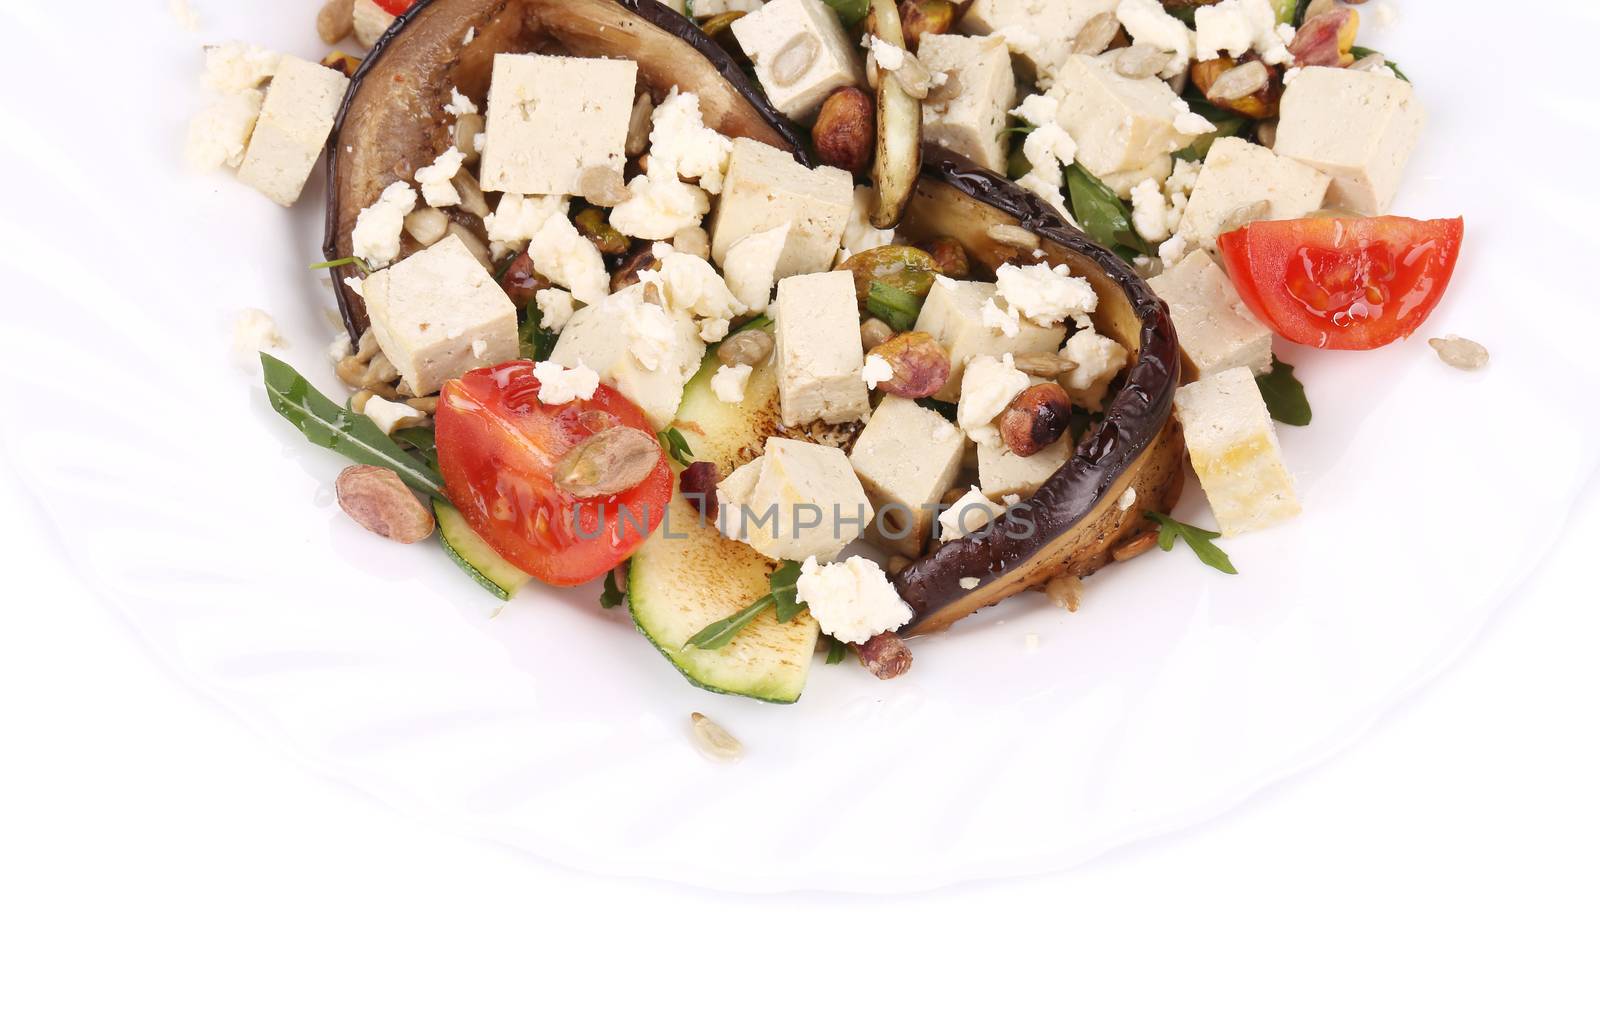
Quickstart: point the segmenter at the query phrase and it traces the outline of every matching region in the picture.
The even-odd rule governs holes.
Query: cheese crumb
[[[872,58],[882,70],[892,72],[902,68],[907,55],[904,50],[872,34],[862,36],[861,45],[870,52]]]
[[[189,124],[185,153],[188,164],[198,171],[212,171],[226,165],[231,168],[238,168],[242,162],[264,100],[262,90],[247,89],[215,97],[210,104],[195,116]]]
[[[417,171],[415,178],[424,199],[428,205],[437,208],[459,205],[462,199],[452,181],[460,171],[466,156],[456,147],[452,146],[436,158],[432,164]]]
[[[451,91],[451,99],[444,107],[444,112],[459,117],[468,114],[475,114],[479,112],[477,105],[469,98],[460,93],[458,89],[452,86]]]
[[[1093,411],[1099,411],[1111,381],[1127,364],[1128,354],[1121,344],[1090,329],[1084,329],[1075,334],[1068,342],[1064,352],[1066,358],[1076,363],[1076,367],[1066,374],[1063,383],[1074,405]]]
[[[399,255],[404,218],[415,209],[418,198],[412,187],[402,181],[390,184],[373,204],[359,213],[352,235],[352,247],[355,257],[362,259],[371,268],[381,268],[393,262]]]
[[[996,272],[998,295],[1016,312],[1040,325],[1049,326],[1065,322],[1068,318],[1094,312],[1098,303],[1098,298],[1088,280],[1073,276],[1066,265],[1052,267],[1046,264],[1021,266],[1005,263]]]
[[[363,280],[354,276],[347,276],[344,280],[344,284],[352,293],[358,297],[364,298],[364,289]]]
[[[952,541],[977,532],[990,524],[995,519],[1005,511],[985,496],[978,487],[972,487],[969,491],[938,516],[941,542]]]
[[[1163,242],[1169,235],[1167,213],[1167,203],[1160,184],[1153,178],[1146,178],[1134,186],[1131,195],[1132,219],[1135,231],[1145,240],[1155,243]]]
[[[978,587],[981,582],[979,578],[970,576],[961,578],[958,582],[959,586],[964,590],[970,591]]]
[[[566,212],[568,199],[560,195],[530,197],[508,192],[502,194],[494,212],[484,219],[489,241],[514,250],[532,239],[551,215]]]
[[[882,633],[895,630],[910,622],[915,614],[895,591],[884,572],[876,563],[856,555],[842,562],[820,565],[814,556],[806,559],[796,585],[796,598],[807,605],[823,631],[841,642],[859,645]]]
[[[204,86],[220,94],[230,94],[258,87],[274,75],[282,59],[282,55],[257,46],[235,41],[207,47],[205,53]]]
[[[1163,78],[1178,75],[1188,68],[1193,52],[1192,32],[1182,21],[1166,12],[1160,0],[1120,0],[1114,12],[1135,44],[1146,44],[1173,55],[1161,74]]]
[[[653,174],[670,169],[680,179],[697,181],[700,188],[713,195],[720,193],[731,155],[732,140],[705,125],[698,96],[691,92],[681,92],[674,86],[652,115],[650,166]]]
[[[1058,189],[1064,184],[1064,167],[1073,164],[1076,156],[1077,145],[1071,136],[1058,124],[1051,122],[1028,133],[1023,142],[1024,155],[1030,163],[1034,174]]]
[[[745,363],[731,366],[722,366],[713,376],[711,382],[712,391],[719,400],[728,404],[739,404],[743,402],[753,368]]]
[[[551,405],[566,404],[576,400],[591,400],[599,385],[599,375],[581,364],[571,369],[564,368],[560,363],[545,361],[536,363],[534,372],[541,385],[537,396],[541,403]]]
[[[957,411],[957,424],[975,443],[992,444],[998,440],[998,433],[992,424],[1016,396],[1029,387],[1030,379],[1027,374],[1015,368],[1013,354],[1007,353],[999,358],[986,355],[976,357],[968,363],[962,382],[962,388]]]
[[[600,253],[594,244],[580,234],[563,212],[556,212],[546,219],[529,244],[529,252],[536,270],[554,283],[570,290],[575,299],[586,304],[596,304],[609,294],[610,277]]]
[[[1177,115],[1173,124],[1176,131],[1183,134],[1196,136],[1215,131],[1217,127],[1207,119],[1191,110],[1187,102],[1180,97],[1173,100],[1171,106]]]
[[[328,353],[330,362],[336,365],[344,359],[352,354],[352,343],[349,333],[342,330],[328,345]]]
[[[288,346],[270,314],[259,309],[251,308],[242,311],[236,318],[234,328],[234,346],[236,358],[243,364],[248,365],[258,353],[271,350],[282,350]]]
[[[862,377],[869,390],[875,390],[880,384],[893,379],[894,373],[892,365],[880,355],[870,353],[865,360],[862,371]]]
[[[559,333],[565,326],[575,312],[575,304],[571,293],[562,289],[553,287],[536,291],[535,300],[541,315],[540,325],[544,329]]]
[[[661,170],[652,162],[652,174],[636,176],[628,185],[631,197],[612,209],[609,221],[619,233],[642,240],[669,240],[682,230],[699,225],[701,220],[711,209],[707,190],[680,181],[672,169]]]

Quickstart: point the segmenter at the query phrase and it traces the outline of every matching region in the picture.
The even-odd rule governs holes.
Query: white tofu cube
[[[1272,332],[1249,311],[1223,269],[1205,251],[1195,251],[1186,256],[1178,265],[1149,280],[1151,288],[1168,304],[1177,331],[1180,348],[1195,372],[1195,378],[1203,378],[1231,368],[1246,368],[1257,374],[1269,373],[1272,365]]]
[[[957,401],[966,367],[973,358],[984,355],[998,358],[1008,352],[1017,356],[1056,353],[1064,343],[1066,326],[1043,327],[1022,319],[1018,337],[1006,337],[1001,329],[985,326],[982,315],[985,304],[997,295],[997,286],[992,283],[954,280],[939,276],[924,303],[914,328],[935,338],[950,353],[951,375],[946,385],[935,397],[942,401]]]
[[[748,236],[734,243],[727,251],[723,265],[725,280],[730,290],[751,312],[764,313],[769,306],[777,278],[777,269],[787,242],[791,224],[785,223],[772,229]]]
[[[1301,70],[1284,92],[1274,152],[1327,174],[1333,179],[1327,194],[1328,203],[1368,215],[1387,213],[1399,188],[1403,172],[1423,128],[1425,113],[1410,83],[1391,76],[1331,67],[1308,67]]]
[[[1074,445],[1068,434],[1031,456],[1020,456],[1005,447],[1003,443],[980,443],[977,449],[980,487],[984,494],[994,500],[1001,500],[1008,495],[1015,495],[1025,499],[1031,496],[1061,468],[1072,456]]]
[[[595,166],[623,174],[627,133],[635,95],[637,67],[633,61],[501,53],[495,55],[488,99],[487,126],[481,161],[481,186],[488,191],[502,191],[528,195],[581,195],[580,180],[584,171]]]
[[[850,461],[876,511],[874,521],[867,537],[888,550],[912,557],[922,554],[935,518],[935,507],[955,483],[964,453],[963,435],[945,417],[908,399],[888,396],[877,407],[851,450]]]
[[[719,485],[719,526],[728,537],[744,541],[770,559],[800,561],[813,557],[826,562],[863,534],[871,519],[871,505],[844,452],[836,448],[780,438],[768,438],[764,455],[734,472]]]
[[[1173,106],[1178,97],[1160,78],[1131,79],[1116,73],[1109,59],[1100,56],[1074,55],[1065,60],[1051,93],[1059,102],[1057,122],[1077,143],[1076,161],[1099,178],[1150,166],[1195,140],[1195,134],[1181,132],[1174,126],[1180,112]]]
[[[329,136],[350,82],[342,73],[296,57],[284,56],[270,84],[237,177],[279,204],[289,207],[298,199]]]
[[[1179,388],[1174,403],[1194,469],[1223,534],[1227,537],[1271,526],[1300,513],[1291,475],[1285,467],[1273,423],[1252,373],[1237,367]]]
[[[839,87],[865,84],[863,62],[833,10],[822,0],[775,0],[735,21],[731,29],[742,50],[753,61],[757,78],[773,106],[793,120],[810,120],[827,96]]]
[[[786,425],[802,427],[818,419],[834,425],[865,419],[869,411],[868,390],[861,376],[864,358],[853,275],[846,270],[791,277],[778,282],[775,322],[776,368],[779,383],[781,418]]]
[[[371,325],[382,352],[399,371],[406,386],[418,397],[435,394],[445,382],[474,369],[513,360],[519,355],[517,312],[511,300],[460,240],[452,235],[388,268],[374,273],[363,281],[362,290]]]
[[[395,20],[396,16],[385,10],[373,0],[355,0],[352,12],[354,34],[358,42],[364,47],[371,48]]]
[[[1002,138],[1010,109],[1016,105],[1016,86],[1010,58],[1003,39],[997,36],[975,37],[933,33],[922,37],[917,55],[930,70],[956,75],[961,87],[959,94],[939,105],[930,101],[923,105],[924,136],[927,142],[944,148],[990,170],[1004,173],[1007,163],[1007,144]]]
[[[790,229],[776,272],[778,278],[829,270],[838,251],[853,202],[853,183],[849,172],[826,166],[809,171],[787,152],[743,137],[734,141],[723,190],[711,223],[711,254],[716,264],[723,267],[730,247],[747,237],[790,223]]]
[[[615,388],[641,408],[652,424],[660,430],[672,422],[680,403],[685,385],[696,374],[705,354],[705,344],[699,337],[692,317],[683,312],[671,312],[644,300],[644,285],[636,284],[576,312],[568,319],[550,359],[570,368],[581,363],[597,373],[604,384]]]
[[[1051,78],[1071,51],[1073,41],[1089,20],[1098,15],[1115,12],[1119,0],[974,0],[959,26],[962,32],[974,35],[1003,32],[1029,74],[1035,78]]]
[[[1261,219],[1282,220],[1300,218],[1321,207],[1330,181],[1328,176],[1291,159],[1280,157],[1265,148],[1234,137],[1215,140],[1207,155],[1176,233],[1191,243],[1213,250],[1219,233],[1240,210],[1264,201],[1268,207]]]

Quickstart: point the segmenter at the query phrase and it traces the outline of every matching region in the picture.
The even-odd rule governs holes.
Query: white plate
[[[198,42],[160,15],[135,21],[122,5],[104,4],[119,31],[63,39],[58,16],[33,8],[6,15],[16,58],[6,74],[53,85],[36,106],[2,111],[8,172],[5,338],[11,346],[3,438],[16,471],[39,498],[97,598],[119,609],[172,670],[320,768],[403,808],[573,867],[741,890],[898,890],[1064,867],[1125,843],[1195,823],[1348,744],[1387,709],[1457,657],[1547,549],[1596,458],[1592,300],[1575,283],[1577,225],[1592,236],[1593,200],[1577,180],[1547,175],[1560,142],[1598,138],[1579,62],[1550,61],[1552,79],[1484,75],[1502,61],[1493,4],[1409,5],[1391,44],[1434,113],[1398,209],[1420,215],[1467,214],[1467,248],[1454,289],[1426,333],[1458,332],[1485,341],[1494,357],[1484,373],[1458,373],[1417,341],[1363,356],[1284,349],[1311,389],[1315,425],[1282,433],[1307,512],[1290,526],[1225,543],[1243,574],[1224,578],[1182,552],[1156,555],[1091,579],[1082,612],[1069,617],[1033,594],[918,644],[913,675],[881,685],[853,666],[817,668],[801,704],[780,709],[693,690],[591,589],[527,592],[502,612],[435,548],[393,546],[360,533],[330,503],[338,458],[310,446],[267,408],[255,374],[230,356],[230,320],[247,305],[271,310],[295,344],[289,358],[327,388],[328,290],[303,266],[319,258],[320,188],[289,216],[225,176],[197,179],[179,169],[183,121],[197,102]],[[213,32],[315,54],[310,0],[297,15],[197,4]],[[712,766],[689,746],[687,714],[709,712],[747,743],[744,764]],[[1192,485],[1179,516],[1210,519]],[[1448,46],[1424,21],[1449,18]],[[1593,166],[1568,154],[1560,168]]]

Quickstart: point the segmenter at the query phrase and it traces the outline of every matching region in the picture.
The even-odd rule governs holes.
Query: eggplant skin
[[[495,52],[538,52],[626,58],[638,63],[641,87],[647,87],[659,102],[673,85],[698,93],[707,123],[727,135],[752,137],[789,151],[808,167],[813,165],[803,135],[776,110],[730,55],[701,32],[696,23],[655,0],[420,0],[389,28],[354,75],[327,147],[328,204],[323,253],[330,262],[352,254],[351,235],[357,215],[392,182],[411,179],[447,146],[450,124],[442,109],[454,86],[483,103]],[[331,274],[343,321],[355,340],[368,325],[363,304],[344,284],[348,269],[334,268]],[[470,28],[474,42],[464,42]]]
[[[910,236],[953,235],[991,269],[1011,256],[1030,262],[1033,255],[990,239],[982,222],[1017,225],[1036,234],[1051,263],[1065,262],[1094,283],[1101,299],[1096,328],[1128,345],[1137,343],[1137,355],[1097,427],[1080,441],[1072,458],[1026,503],[1033,533],[1021,536],[1021,514],[998,519],[988,531],[947,543],[901,572],[893,582],[916,616],[901,634],[928,633],[1063,572],[1083,575],[1105,566],[1115,545],[1148,529],[1144,510],[1170,511],[1183,487],[1182,439],[1172,415],[1172,399],[1182,377],[1177,338],[1167,307],[1128,263],[1069,225],[1037,196],[994,174],[945,156],[929,160],[906,219]],[[1116,503],[1129,486],[1135,489],[1137,502],[1124,512]]]

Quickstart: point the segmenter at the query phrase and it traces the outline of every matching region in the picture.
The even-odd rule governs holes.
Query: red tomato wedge
[[[563,456],[588,436],[622,425],[655,435],[641,409],[615,390],[601,385],[590,400],[550,406],[537,400],[540,384],[531,361],[518,361],[472,372],[442,388],[435,419],[438,461],[448,497],[474,531],[506,560],[541,581],[558,586],[579,585],[612,569],[639,547],[663,519],[673,488],[673,478],[665,454],[640,484],[613,497],[579,499],[555,484],[552,474]]]
[[[1254,313],[1280,335],[1293,342],[1326,349],[1365,350],[1387,345],[1416,331],[1438,304],[1450,281],[1461,247],[1464,221],[1460,218],[1423,221],[1394,216],[1367,218],[1320,218],[1255,222],[1220,236],[1218,243],[1227,272],[1240,295]]]
[[[406,13],[414,4],[416,0],[373,0],[377,5],[388,13],[396,16]]]

